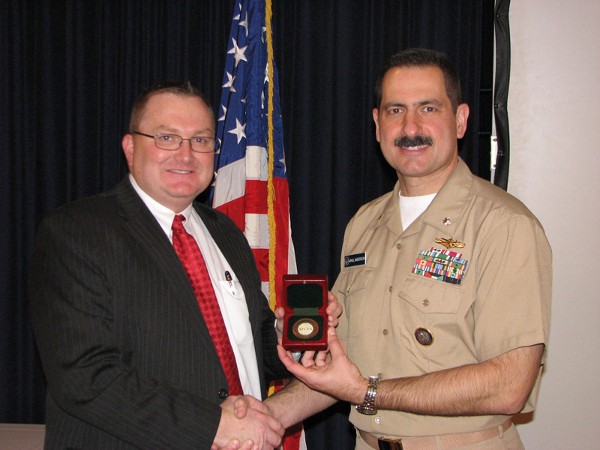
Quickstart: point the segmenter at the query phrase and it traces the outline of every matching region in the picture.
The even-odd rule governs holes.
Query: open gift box
[[[326,275],[294,275],[288,274],[283,276],[283,306],[285,310],[282,343],[285,349],[291,351],[318,351],[327,349],[327,294],[328,288]]]

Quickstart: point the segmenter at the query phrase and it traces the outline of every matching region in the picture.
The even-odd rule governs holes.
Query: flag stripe
[[[267,214],[268,210],[267,205],[267,182],[252,180],[247,180],[246,185],[246,211],[257,214]]]

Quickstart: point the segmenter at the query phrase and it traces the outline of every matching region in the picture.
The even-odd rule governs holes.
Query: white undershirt
[[[244,394],[249,394],[260,400],[261,396],[260,381],[255,350],[247,305],[243,290],[233,270],[211,236],[208,230],[191,204],[187,208],[177,213],[186,216],[184,224],[185,230],[195,238],[206,263],[207,267],[231,343],[238,368],[239,375]],[[129,178],[134,188],[158,222],[172,244],[172,223],[176,213],[157,202],[142,190],[130,173]],[[225,277],[227,271],[231,276],[231,282],[227,281]]]
[[[436,195],[435,193],[421,196],[415,196],[407,197],[400,194],[399,197],[400,213],[403,230],[406,230],[413,222],[417,218],[426,210]]]

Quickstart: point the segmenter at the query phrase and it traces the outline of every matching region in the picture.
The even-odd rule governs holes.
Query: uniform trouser
[[[525,450],[517,430],[513,423],[511,426],[505,431],[500,430],[497,436],[486,440],[465,446],[461,446],[457,447],[444,445],[439,437],[434,439],[435,443],[428,446],[416,445],[414,446],[409,443],[403,446],[403,450],[447,450],[451,449],[470,450]],[[359,432],[357,431],[356,445],[355,450],[373,450],[373,448],[362,439]]]

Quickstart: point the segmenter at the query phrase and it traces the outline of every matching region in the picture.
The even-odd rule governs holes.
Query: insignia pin
[[[464,248],[465,246],[466,245],[462,242],[456,241],[452,239],[442,238],[437,238],[436,237],[435,242],[444,246],[448,249],[455,248]]]
[[[415,337],[418,343],[424,346],[430,346],[433,342],[433,336],[431,332],[427,329],[422,327],[420,327],[415,330]]]

